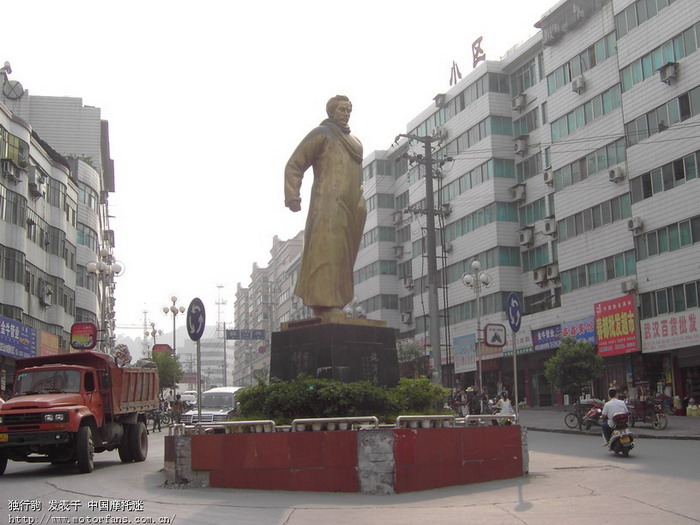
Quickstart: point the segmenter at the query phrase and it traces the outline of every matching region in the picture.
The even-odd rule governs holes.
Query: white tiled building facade
[[[521,295],[525,315],[517,338],[520,399],[539,406],[563,401],[544,380],[544,362],[553,355],[562,334],[592,338],[605,362],[605,376],[593,386],[593,395],[604,396],[608,384],[624,386],[635,396],[637,389],[686,397],[700,393],[700,186],[698,174],[700,150],[700,2],[693,0],[564,0],[534,22],[542,31],[497,62],[484,62],[408,123],[407,134],[447,134],[433,154],[437,214],[442,356],[451,356],[456,374],[445,368],[446,381],[468,385],[476,383],[473,342],[470,359],[468,337],[476,331],[475,293],[460,280],[476,258],[493,282],[481,290],[481,322],[508,325],[505,302],[512,291]],[[372,152],[365,158],[363,184],[369,212],[362,246],[355,267],[355,293],[370,318],[386,320],[402,338],[428,344],[428,304],[425,247],[425,169],[409,159],[422,152],[420,144],[405,140],[392,150]],[[511,342],[504,350],[481,348],[483,384],[494,395],[499,388],[513,389]]]
[[[3,167],[0,183],[0,313],[3,317],[3,335],[15,333],[19,325],[30,327],[36,339],[23,348],[0,352],[0,387],[6,389],[12,377],[14,358],[34,355],[69,351],[71,325],[76,322],[92,322],[102,329],[98,336],[102,351],[113,345],[114,273],[88,272],[89,263],[103,262],[116,271],[113,258],[114,234],[109,226],[108,209],[109,194],[114,191],[114,173],[109,151],[108,123],[100,118],[100,109],[83,105],[79,98],[31,96],[18,81],[10,79],[7,64],[0,73],[1,92],[0,97],[0,155]],[[2,341],[4,350],[13,347],[11,335]]]

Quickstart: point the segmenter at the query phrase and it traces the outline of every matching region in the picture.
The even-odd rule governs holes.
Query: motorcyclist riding
[[[608,392],[610,399],[604,406],[602,410],[601,418],[603,422],[601,426],[604,439],[603,446],[607,446],[612,436],[614,426],[613,417],[616,414],[621,412],[628,413],[627,406],[625,402],[618,398],[618,392],[616,388],[610,388]]]

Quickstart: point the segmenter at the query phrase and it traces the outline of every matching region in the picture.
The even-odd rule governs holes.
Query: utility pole
[[[440,337],[440,321],[438,295],[437,259],[436,250],[435,221],[436,214],[433,189],[433,167],[432,152],[433,136],[420,136],[400,133],[399,137],[403,137],[420,142],[424,145],[424,157],[417,161],[425,166],[426,206],[426,230],[428,273],[427,271],[429,319],[429,336],[433,359],[434,373],[434,382],[442,386],[442,357]]]
[[[227,305],[227,301],[225,299],[221,299],[221,291],[225,286],[220,284],[217,285],[218,291],[218,299],[216,303],[218,309],[217,316],[217,332],[222,329],[221,312],[221,306]],[[226,352],[227,354],[226,343],[226,324],[227,323],[223,322],[223,386],[227,386],[227,359]]]

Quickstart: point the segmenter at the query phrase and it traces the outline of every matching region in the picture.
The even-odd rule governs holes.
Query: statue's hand
[[[288,203],[285,205],[293,212],[298,212],[301,210],[301,206],[300,201],[296,200]]]

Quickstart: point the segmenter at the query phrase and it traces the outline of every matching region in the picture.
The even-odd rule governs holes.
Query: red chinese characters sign
[[[634,299],[632,295],[627,295],[619,298],[599,303],[594,305],[596,331],[598,346],[598,353],[603,356],[618,355],[637,351],[636,336]]]
[[[641,324],[642,348],[643,353],[663,351],[696,345],[700,344],[700,333],[698,325],[698,310],[692,310],[644,320]]]

